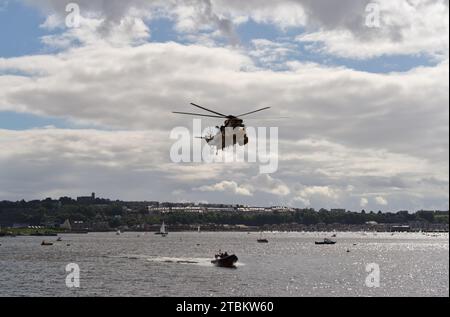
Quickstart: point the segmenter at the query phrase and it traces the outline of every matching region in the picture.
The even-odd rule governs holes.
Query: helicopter
[[[204,114],[184,112],[172,112],[175,114],[188,115],[193,116],[226,119],[221,127],[216,126],[217,132],[216,134],[198,138],[205,140],[209,146],[213,146],[223,151],[226,147],[235,145],[244,146],[248,144],[249,140],[244,122],[243,117],[252,114],[270,109],[270,107],[266,107],[239,115],[227,115],[201,106],[191,102],[191,105],[198,108],[213,114]]]

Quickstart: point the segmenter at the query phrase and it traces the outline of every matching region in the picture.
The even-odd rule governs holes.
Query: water
[[[315,233],[267,233],[268,244],[255,243],[260,234],[234,233],[203,233],[171,233],[165,238],[149,233],[123,233],[119,236],[114,233],[92,233],[85,235],[62,235],[63,241],[50,246],[40,246],[42,238],[34,237],[0,238],[0,296],[325,296],[449,296],[449,234],[430,236],[417,233],[405,233],[392,235],[387,233],[337,233],[337,245],[317,246],[313,242],[331,234]],[[210,262],[211,258],[219,249],[234,253],[240,258],[236,269],[216,268]],[[65,283],[67,273],[64,268],[70,263],[77,263],[80,268],[80,289],[69,289]],[[366,265],[376,263],[380,268],[380,288],[370,288],[366,286]]]

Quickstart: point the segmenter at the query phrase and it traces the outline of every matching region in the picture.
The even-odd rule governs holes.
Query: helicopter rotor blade
[[[237,117],[239,118],[240,117],[246,116],[251,114],[259,112],[270,109],[270,107],[266,107],[264,108],[250,112],[246,113],[236,116]]]
[[[269,121],[279,120],[290,119],[290,117],[272,117],[270,118],[246,118],[245,121],[257,120],[260,121],[266,121],[271,120]]]
[[[204,117],[215,118],[219,118],[223,119],[223,117],[221,116],[217,116],[201,114],[194,113],[180,112],[172,112],[175,114],[189,115],[194,116]]]
[[[201,109],[215,114],[220,116],[224,118],[228,117],[228,116],[218,112],[214,111],[198,105],[194,103],[191,103],[191,105],[197,107]]]

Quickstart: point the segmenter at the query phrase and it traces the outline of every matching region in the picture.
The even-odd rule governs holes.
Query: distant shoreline
[[[224,232],[247,233],[274,232],[291,233],[299,233],[303,232],[308,233],[328,233],[332,232],[349,233],[355,232],[376,233],[449,233],[449,230],[413,230],[403,231],[381,230],[375,230],[371,229],[365,230],[356,228],[344,230],[338,229],[319,229],[291,230],[276,229],[254,228],[241,229],[235,228],[215,228],[213,229],[203,228],[200,233],[215,233]],[[6,228],[0,233],[0,237],[34,236],[37,237],[53,237],[65,234],[78,234],[101,233],[113,233],[118,230],[88,231],[90,230],[82,231],[67,231],[47,229],[43,229],[40,231],[32,232],[28,229],[12,229]],[[146,233],[153,234],[159,231],[157,230],[131,230],[123,229],[120,233],[132,233],[141,234]],[[196,233],[198,230],[189,229],[173,228],[169,232],[178,233]]]

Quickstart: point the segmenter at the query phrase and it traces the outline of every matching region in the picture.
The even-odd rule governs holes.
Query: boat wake
[[[207,258],[186,258],[164,257],[153,257],[151,258],[147,258],[147,261],[152,262],[160,263],[177,264],[193,265],[204,266],[211,266],[211,259]]]
[[[118,256],[105,256],[111,258],[117,258],[133,260],[144,260],[149,262],[165,264],[171,264],[192,265],[209,267],[214,266],[211,262],[212,258],[199,258],[177,257],[162,257],[158,256],[154,257],[150,257],[147,255],[122,255]],[[246,265],[243,263],[238,262],[236,265],[237,267]]]

